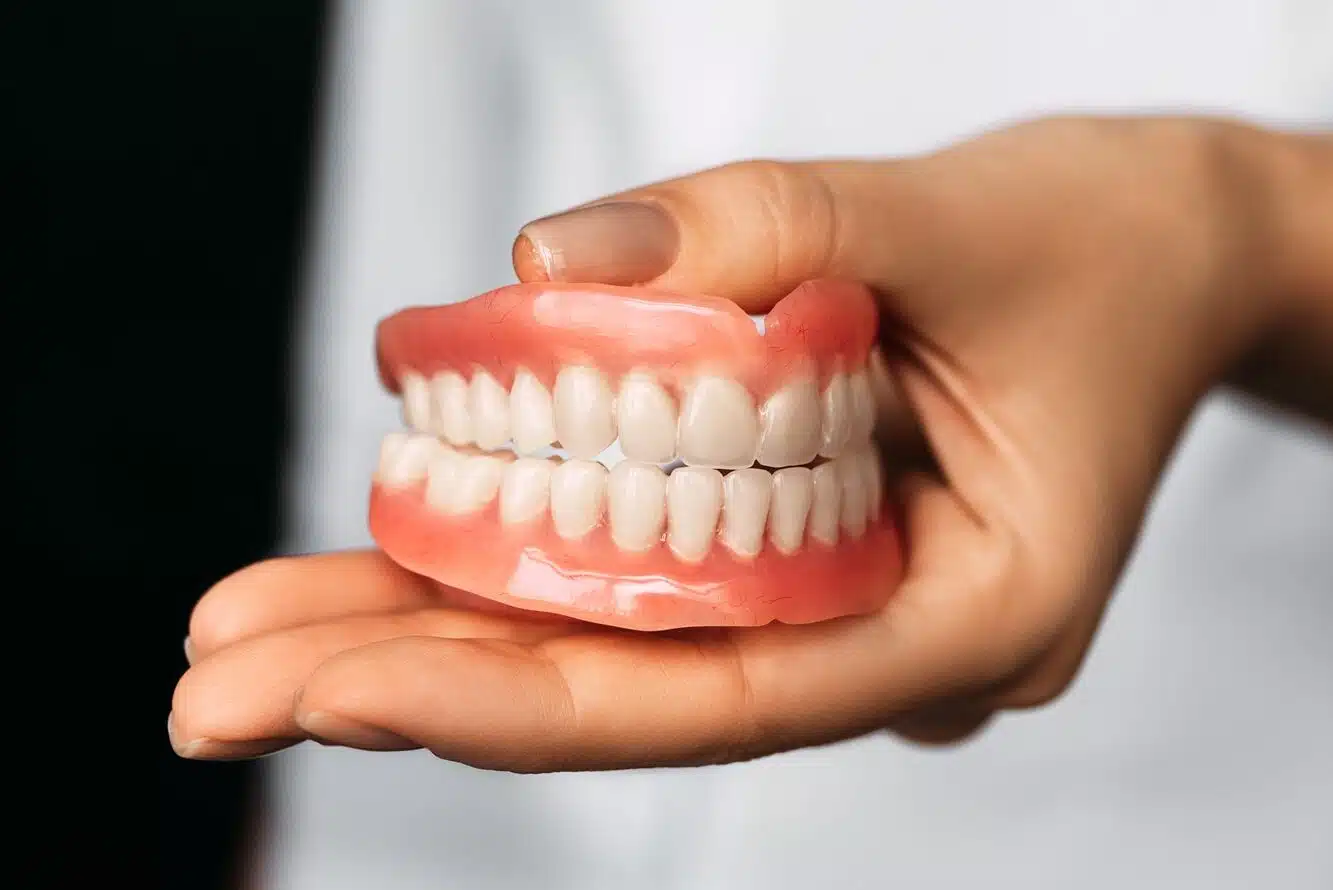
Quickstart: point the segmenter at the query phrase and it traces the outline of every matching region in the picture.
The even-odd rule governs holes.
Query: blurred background
[[[61,337],[32,358],[14,393],[15,429],[96,431],[105,467],[96,473],[14,473],[11,532],[64,586],[131,589],[157,631],[150,642],[165,706],[184,664],[180,648],[192,602],[216,579],[265,555],[366,545],[366,489],[381,435],[400,421],[373,373],[375,321],[405,305],[454,301],[510,281],[509,242],[523,222],[613,190],[740,158],[894,154],[922,151],[1017,118],[1058,111],[1202,110],[1291,126],[1333,126],[1333,5],[1326,0],[1129,0],[1125,2],[837,0],[379,0],[375,3],[232,0],[178,5],[123,32],[125,69],[166,57],[137,81],[163,98],[145,111],[130,87],[90,119],[63,114],[62,96],[98,88],[41,67],[46,43],[26,47],[40,90],[12,91],[18,130],[5,148],[6,200],[26,223],[6,274],[11,305],[37,309]],[[738,766],[681,771],[527,777],[481,772],[416,754],[367,754],[303,746],[253,764],[179,762],[160,731],[163,886],[281,890],[468,888],[1116,887],[1333,887],[1333,550],[1333,447],[1220,398],[1198,413],[1081,678],[1056,706],[999,722],[986,736],[956,751],[923,751],[883,736]],[[77,466],[88,444],[76,435],[18,442],[19,467]],[[107,289],[114,257],[138,259],[128,291]],[[6,15],[57,41],[28,8]],[[108,197],[83,213],[91,178]],[[69,504],[83,511],[72,535]]]

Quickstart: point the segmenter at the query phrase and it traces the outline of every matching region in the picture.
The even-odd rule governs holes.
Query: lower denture
[[[411,571],[508,605],[639,630],[813,622],[875,610],[891,596],[901,573],[901,545],[891,510],[883,508],[882,471],[872,441],[876,410],[875,307],[868,290],[837,282],[810,282],[779,303],[766,318],[764,334],[729,301],[594,286],[518,285],[450,306],[406,310],[382,323],[378,340],[381,374],[391,388],[401,392],[410,433],[392,433],[385,441],[371,499],[370,530],[387,555]],[[593,460],[617,443],[628,458],[610,470]],[[571,459],[531,457],[557,444]]]

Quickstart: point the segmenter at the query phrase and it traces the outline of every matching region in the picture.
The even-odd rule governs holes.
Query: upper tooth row
[[[633,552],[651,550],[664,537],[675,557],[692,563],[704,559],[716,538],[737,556],[756,557],[767,539],[783,555],[798,551],[807,535],[829,546],[837,543],[841,531],[856,539],[880,513],[882,480],[878,457],[868,445],[814,468],[790,467],[772,472],[752,467],[725,474],[711,468],[682,467],[669,474],[654,464],[626,460],[609,471],[596,461],[523,458],[516,460],[490,455],[462,455],[429,436],[392,433],[384,440],[378,476],[384,485],[402,487],[426,479],[425,500],[429,507],[448,516],[476,513],[498,498],[501,523],[524,523],[550,514],[555,533],[564,540],[579,540],[607,521],[612,540],[620,549]]]
[[[592,460],[617,440],[627,459],[663,464],[679,459],[689,465],[738,470],[756,463],[773,468],[808,464],[818,456],[835,457],[849,446],[858,446],[870,438],[875,420],[875,402],[867,370],[834,373],[821,393],[815,380],[806,377],[787,383],[757,407],[751,393],[735,379],[702,375],[687,385],[682,405],[648,372],[633,372],[623,377],[616,392],[602,372],[592,367],[570,366],[560,370],[551,391],[531,372],[519,369],[509,392],[489,373],[477,368],[469,381],[456,371],[444,371],[428,379],[412,371],[402,376],[405,419],[412,429],[440,436],[453,446],[472,445],[491,452],[511,442],[519,454],[531,454],[556,444],[576,457]]]

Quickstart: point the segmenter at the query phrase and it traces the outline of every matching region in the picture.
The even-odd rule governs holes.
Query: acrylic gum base
[[[390,558],[417,574],[506,605],[639,630],[813,622],[876,610],[891,596],[901,573],[901,546],[873,439],[877,396],[888,383],[882,362],[872,350],[878,328],[875,303],[861,286],[820,280],[803,285],[776,305],[760,330],[730,301],[601,286],[515,285],[449,306],[407,309],[381,322],[377,342],[381,378],[403,398],[408,432],[390,433],[382,447],[370,504],[370,531]]]

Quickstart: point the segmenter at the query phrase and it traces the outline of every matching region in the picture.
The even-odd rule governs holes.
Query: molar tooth
[[[689,387],[679,424],[678,452],[682,461],[688,465],[713,467],[720,469],[738,469],[748,467],[753,463],[759,432],[759,422],[753,399],[745,387],[733,379],[703,375]]]
[[[811,462],[817,455],[822,444],[820,397],[816,381],[807,378],[785,385],[766,400],[760,411],[760,429],[756,459],[759,464],[770,467],[798,466]]]
[[[724,499],[724,486],[722,476],[717,470],[700,467],[679,467],[669,475],[667,488],[668,546],[677,558],[685,562],[698,562],[707,556],[714,538]]]
[[[809,533],[812,538],[829,546],[837,545],[839,527],[841,486],[835,462],[828,462],[812,469],[812,502],[809,519]]]
[[[478,447],[487,451],[496,450],[509,440],[509,413],[508,394],[495,378],[483,369],[477,369],[471,380],[468,391],[467,408],[472,424],[473,437]]]
[[[551,479],[555,464],[551,461],[532,458],[520,458],[509,465],[505,470],[500,491],[500,517],[503,524],[517,524],[535,519],[546,512],[549,503]]]
[[[462,375],[453,371],[445,371],[434,375],[430,384],[436,431],[451,445],[462,446],[472,443],[472,426],[467,404],[469,387]]]
[[[519,369],[516,373],[509,400],[510,416],[510,428],[515,450],[521,454],[530,454],[551,445],[557,438],[554,425],[552,395],[537,377],[525,369]]]
[[[401,385],[403,404],[403,414],[406,425],[416,432],[428,432],[432,430],[432,415],[429,385],[425,377],[413,371],[408,371],[402,374]]]
[[[632,373],[623,382],[616,402],[618,434],[621,449],[628,459],[657,464],[669,463],[675,457],[676,415],[675,402],[667,392],[650,374]]]
[[[849,441],[853,447],[857,447],[872,438],[876,419],[876,402],[867,372],[863,370],[851,375],[849,382],[849,400],[850,404]]]
[[[762,548],[764,532],[768,516],[772,493],[772,475],[765,470],[752,467],[738,470],[727,475],[724,481],[724,506],[720,536],[723,543],[736,555],[749,558],[757,556]]]
[[[812,472],[808,467],[789,467],[777,471],[773,476],[773,489],[769,525],[770,540],[780,553],[789,555],[799,550],[803,542],[806,524],[811,507],[813,489]]]
[[[831,458],[836,457],[845,446],[850,436],[851,416],[851,398],[850,385],[847,375],[837,371],[831,378],[822,398],[822,431],[820,455]]]
[[[605,450],[616,438],[613,408],[614,397],[604,375],[595,368],[572,366],[560,370],[556,380],[553,400],[555,432],[562,447],[576,457],[590,460]]]
[[[837,474],[841,487],[840,524],[853,538],[859,538],[864,534],[867,522],[868,504],[867,480],[863,471],[864,465],[859,452],[851,452],[833,462],[837,469]]]
[[[564,540],[577,540],[583,538],[601,522],[604,512],[608,470],[600,464],[592,461],[574,459],[563,463],[553,470],[550,487],[550,507],[554,527],[558,535]]]
[[[613,542],[622,550],[636,552],[649,550],[660,541],[666,519],[667,475],[655,464],[628,460],[620,463],[610,471],[607,486],[608,511]]]
[[[438,442],[430,435],[415,435],[402,432],[394,432],[386,436],[381,445],[380,460],[377,474],[380,482],[387,487],[394,488],[408,487],[418,482],[426,475],[428,464],[439,448]]]

